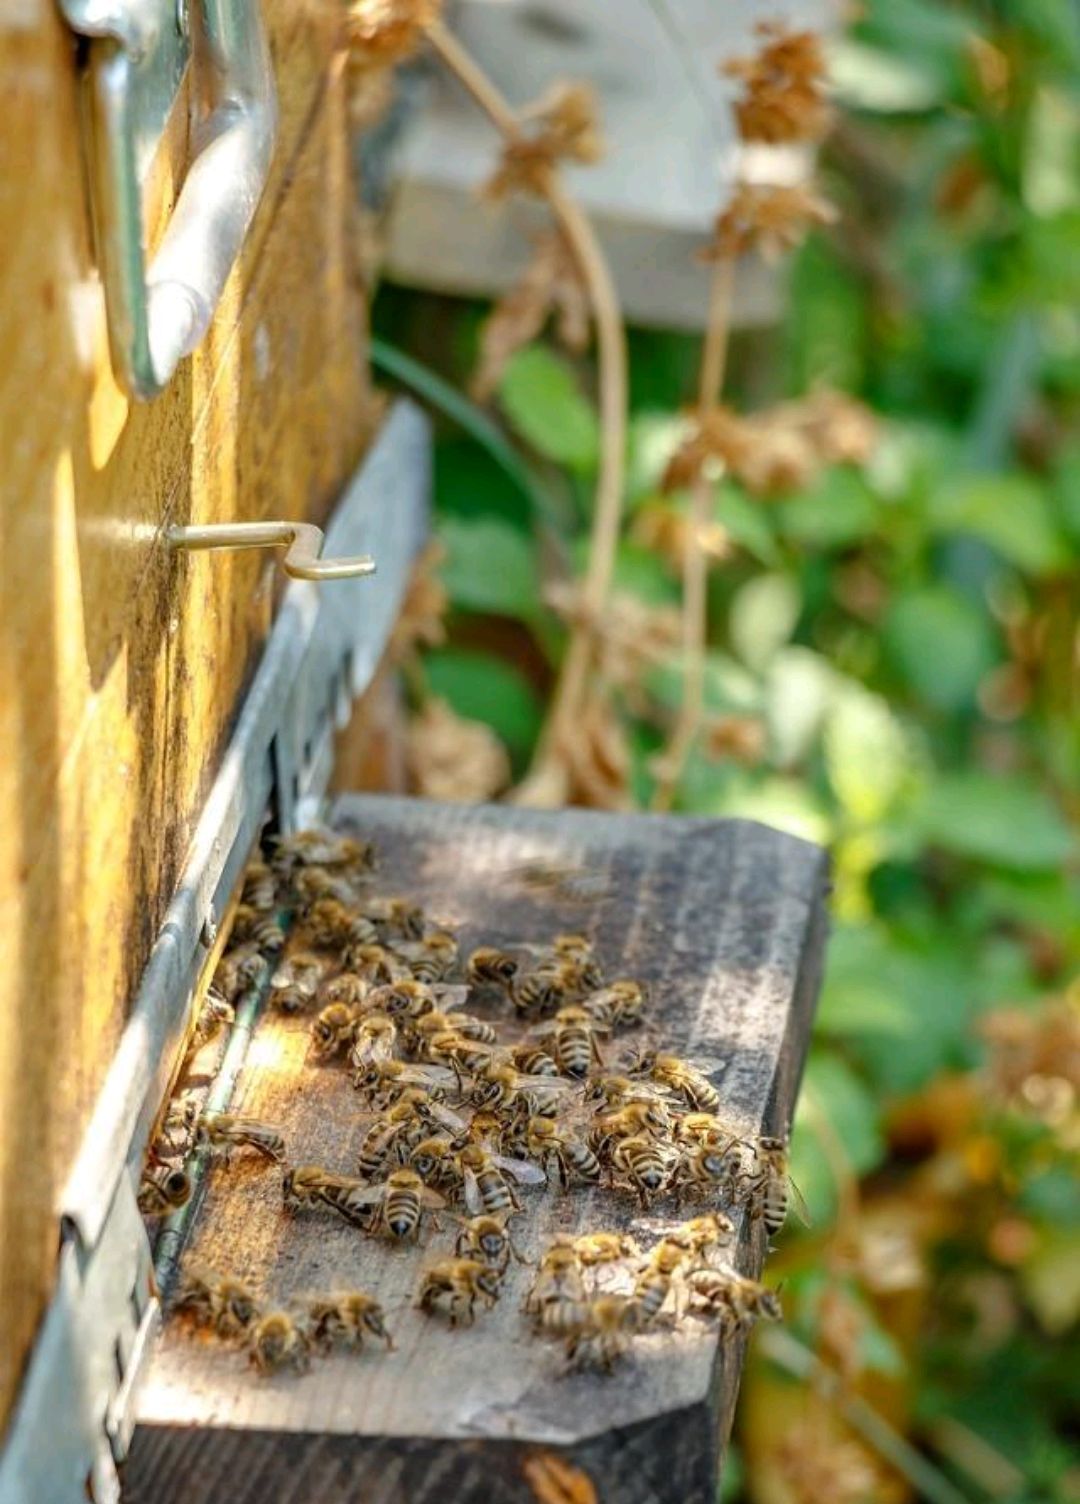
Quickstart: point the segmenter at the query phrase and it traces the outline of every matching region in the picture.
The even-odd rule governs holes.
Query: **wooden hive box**
[[[377,1504],[451,1500],[456,1504],[646,1504],[710,1504],[715,1499],[742,1354],[698,1321],[638,1340],[612,1376],[564,1375],[559,1349],[533,1339],[520,1309],[531,1271],[513,1265],[504,1296],[473,1328],[453,1330],[413,1309],[419,1273],[436,1253],[448,1253],[453,1231],[433,1233],[426,1248],[391,1248],[331,1216],[283,1216],[280,1171],[261,1163],[215,1169],[189,1244],[193,1260],[246,1280],[272,1306],[313,1290],[360,1286],[379,1296],[389,1312],[398,1351],[321,1358],[309,1374],[257,1378],[236,1349],[202,1339],[179,1317],[167,1326],[144,1389],[125,1487],[132,1504],[237,1504],[309,1499]],[[377,843],[380,891],[407,894],[460,934],[462,945],[543,943],[559,930],[587,931],[607,972],[646,980],[664,1042],[688,1054],[713,1056],[724,1106],[749,1133],[787,1131],[803,1063],[823,958],[825,861],[818,848],[747,822],[442,806],[404,799],[343,796],[333,806],[333,822]],[[238,1110],[275,1122],[286,1135],[289,1160],[352,1172],[364,1126],[347,1070],[310,1063],[306,1020],[271,1015],[258,1025],[234,1100]],[[676,1214],[668,1201],[644,1215],[624,1192],[577,1189],[562,1196],[531,1193],[514,1235],[532,1260],[555,1234],[600,1226],[629,1228],[645,1243]],[[743,1272],[758,1274],[764,1255],[762,1229],[743,1219],[736,1262]]]

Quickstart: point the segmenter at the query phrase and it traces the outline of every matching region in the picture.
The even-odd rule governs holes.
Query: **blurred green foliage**
[[[827,1269],[846,1178],[866,1208],[883,1199],[952,1205],[917,1242],[929,1276],[916,1333],[865,1323],[866,1366],[904,1375],[900,1420],[970,1498],[1062,1501],[1079,1480],[1067,1419],[1080,1413],[1080,1353],[1065,1340],[1080,1312],[1080,1219],[1075,1096],[1050,1110],[1033,1086],[996,1081],[980,1025],[1007,1006],[1026,1018],[1033,1038],[1069,987],[1080,955],[1080,885],[1073,817],[1080,793],[1080,729],[1075,692],[1080,567],[1080,8],[1063,0],[872,0],[834,53],[842,121],[824,155],[824,177],[844,216],[835,230],[808,243],[790,268],[790,310],[781,331],[736,336],[730,401],[745,400],[739,372],[753,367],[755,405],[830,384],[863,398],[881,419],[880,443],[864,471],[837,465],[800,495],[766,504],[727,480],[715,490],[715,519],[728,545],[710,580],[709,715],[751,718],[764,733],[753,756],[696,748],[679,784],[679,809],[752,816],[830,844],[835,863],[834,935],[794,1148],[794,1172],[814,1217],[807,1257],[789,1248],[800,1330],[815,1341],[810,1269]],[[430,688],[504,738],[520,770],[535,737],[564,631],[545,606],[542,581],[582,565],[598,451],[589,367],[539,345],[521,351],[504,371],[495,411],[522,449],[543,502],[530,501],[476,442],[448,424],[437,458],[437,510],[452,608],[450,645],[429,658]],[[626,534],[616,565],[616,588],[655,608],[679,602],[679,570],[663,550],[630,541],[634,518],[653,501],[694,387],[696,341],[646,331],[631,335],[632,400]],[[375,308],[378,328],[463,387],[474,356],[480,310],[385,291]],[[647,711],[625,709],[635,795],[648,801],[648,759],[682,690],[675,658],[646,676]],[[492,630],[481,652],[463,645],[480,615],[516,621],[504,654]],[[964,1082],[966,1109],[953,1120],[935,1106],[946,1082]],[[773,390],[761,393],[761,360],[743,360],[755,341],[767,341]]]

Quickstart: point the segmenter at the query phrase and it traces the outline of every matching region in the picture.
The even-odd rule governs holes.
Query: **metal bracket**
[[[158,394],[205,334],[265,186],[276,134],[276,99],[270,60],[257,0],[200,0],[190,25],[187,0],[59,0],[65,18],[75,31],[89,39],[88,98],[90,137],[88,157],[99,261],[105,290],[111,353],[117,376],[133,397],[149,398]],[[201,97],[209,97],[209,109],[192,127],[195,154],[159,248],[148,266],[141,204],[144,180],[187,69],[193,45]]]
[[[335,555],[366,553],[378,539],[380,569],[371,581],[345,580],[329,592],[306,580],[290,583],[195,832],[179,886],[169,907],[59,1206],[61,1241],[57,1288],[38,1337],[0,1461],[0,1504],[86,1504],[117,1504],[116,1464],[126,1454],[142,1357],[152,1344],[158,1307],[150,1286],[150,1249],[133,1194],[148,1135],[169,1080],[211,940],[216,914],[223,913],[271,804],[283,829],[294,829],[328,787],[333,732],[346,708],[368,686],[388,644],[413,564],[426,536],[431,444],[427,420],[411,403],[399,402],[329,522],[326,545]]]

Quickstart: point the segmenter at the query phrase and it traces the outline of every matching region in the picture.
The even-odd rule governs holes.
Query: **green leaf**
[[[779,776],[760,777],[740,771],[731,771],[717,780],[710,792],[701,759],[688,761],[687,784],[694,792],[693,800],[681,799],[682,807],[692,808],[695,813],[753,820],[817,844],[826,843],[831,833],[828,815],[811,789],[801,780]]]
[[[811,1050],[795,1122],[791,1160],[792,1177],[804,1197],[815,1225],[827,1224],[836,1208],[836,1174],[845,1173],[858,1177],[874,1171],[884,1158],[885,1147],[879,1124],[880,1109],[874,1093],[839,1055],[818,1045]]]
[[[542,703],[535,689],[521,673],[503,659],[485,652],[457,649],[442,649],[429,653],[424,661],[429,686],[433,694],[446,700],[454,711],[465,718],[486,723],[501,738],[518,767],[527,759],[540,729],[543,713]]]
[[[914,762],[906,733],[884,700],[850,679],[837,682],[823,733],[827,776],[840,805],[853,820],[862,824],[872,824],[882,819],[911,780]]]
[[[866,481],[859,472],[849,467],[835,466],[824,472],[813,488],[779,505],[776,510],[780,531],[791,540],[811,547],[845,548],[872,535],[879,529],[879,507]]]
[[[613,591],[630,593],[651,606],[676,605],[681,597],[678,585],[672,578],[662,560],[654,552],[626,543],[620,543],[616,553],[612,582]]]
[[[825,658],[808,648],[794,645],[780,650],[769,665],[765,678],[766,715],[773,758],[780,767],[790,766],[806,759],[820,735],[831,700],[836,674]]]
[[[1067,861],[1075,847],[1062,813],[1043,790],[1019,775],[1001,776],[972,771],[944,774],[926,788],[912,816],[915,827],[925,841],[957,855],[1013,869],[1049,869]]]
[[[636,414],[631,418],[628,429],[626,491],[629,506],[655,492],[671,459],[687,430],[687,419],[675,414],[650,411]]]
[[[740,587],[731,601],[729,627],[732,644],[738,657],[751,669],[760,672],[790,638],[798,621],[801,608],[800,592],[796,581],[787,574],[759,574]]]
[[[737,545],[758,561],[769,566],[777,564],[780,557],[766,508],[759,502],[755,502],[740,488],[729,482],[723,482],[715,489],[714,516]]]
[[[1047,490],[1029,475],[1019,473],[1003,475],[969,475],[945,481],[930,497],[930,525],[935,531],[968,533],[981,538],[1010,563],[1033,574],[1050,573],[1068,564],[1070,555],[1056,524]]]
[[[446,551],[442,574],[452,604],[461,609],[505,615],[528,620],[540,612],[540,588],[533,546],[527,535],[504,522],[491,517],[468,518],[452,516],[441,519],[437,534]]]
[[[579,472],[595,470],[599,453],[599,428],[595,409],[581,391],[572,368],[542,345],[531,345],[515,353],[507,364],[499,385],[499,400],[508,419],[520,435],[544,457]]]
[[[900,673],[921,698],[934,707],[950,710],[971,706],[979,683],[995,660],[993,640],[987,615],[963,595],[945,585],[930,585],[903,590],[894,599],[883,626],[883,640]]]

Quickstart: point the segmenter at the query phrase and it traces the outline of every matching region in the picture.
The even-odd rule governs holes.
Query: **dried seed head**
[[[603,144],[599,129],[596,95],[590,86],[580,83],[559,82],[522,114],[521,119],[528,127],[527,132],[504,145],[499,164],[483,191],[489,199],[498,200],[516,191],[542,196],[546,193],[551,169],[562,160],[591,165],[603,154]]]
[[[826,67],[820,40],[812,31],[790,31],[782,21],[761,24],[757,29],[763,45],[754,57],[734,59],[723,66],[720,72],[741,81],[743,88],[733,107],[740,135],[745,142],[783,143],[819,141],[826,132],[831,119],[824,89]]]
[[[415,50],[422,39],[425,27],[438,19],[441,9],[441,0],[353,0],[345,9],[345,32],[353,68],[382,67],[394,64]]]
[[[838,214],[831,203],[805,184],[793,186],[753,184],[740,181],[736,186],[726,207],[716,218],[713,240],[698,253],[701,260],[710,261],[737,256],[752,251],[758,251],[766,260],[773,260],[797,246],[812,227],[833,223]]]

